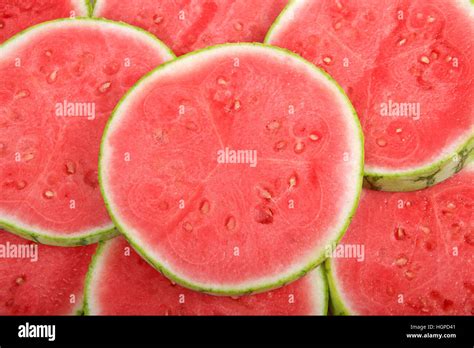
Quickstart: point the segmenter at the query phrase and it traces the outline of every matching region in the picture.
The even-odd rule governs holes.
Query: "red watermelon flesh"
[[[277,290],[255,295],[244,296],[237,298],[208,295],[188,290],[172,283],[143,260],[121,236],[103,244],[100,248],[89,271],[86,295],[86,314],[95,315],[325,315],[327,310],[327,292],[325,276],[321,267],[311,272],[305,277]]]
[[[167,44],[178,56],[204,47],[227,42],[262,42],[272,23],[287,3],[287,0],[261,0],[257,1],[245,0],[219,0],[215,1],[187,0],[172,1],[166,0],[137,0],[133,1],[113,0],[100,0],[96,2],[93,16],[122,21],[138,26],[152,33]]]
[[[328,261],[331,291],[331,297],[336,305],[336,313],[371,315],[474,315],[474,218],[473,214],[474,198],[474,168],[472,164],[448,180],[428,189],[411,193],[387,193],[364,190],[358,210],[342,241],[342,245],[365,245],[365,261],[359,262],[354,258],[333,258]]]
[[[82,311],[84,282],[89,265],[97,245],[69,248],[48,246],[34,243],[0,230],[0,315],[66,315],[75,314]]]
[[[349,102],[327,75],[317,68],[288,51],[257,44],[226,44],[181,57],[158,69],[134,87],[114,112],[103,139],[100,164],[101,184],[106,202],[116,224],[141,254],[178,283],[203,291],[230,294],[241,294],[278,286],[301,275],[322,261],[325,245],[337,239],[344,231],[358,198],[362,162],[360,130]],[[251,151],[256,157],[254,165],[243,157],[240,164],[223,154],[227,151]]]
[[[333,76],[344,88],[356,109],[364,130],[366,173],[377,173],[382,176],[388,173],[407,171],[436,163],[444,156],[454,154],[472,135],[474,127],[472,100],[474,93],[473,75],[474,67],[472,58],[474,29],[474,6],[467,1],[377,0],[361,1],[345,0],[303,1],[294,1],[291,7],[275,24],[268,36],[266,42],[290,49],[323,68]],[[416,114],[416,104],[404,114],[410,105],[401,103],[419,103],[419,120]],[[383,109],[390,110],[390,115],[383,114]]]
[[[13,38],[0,47],[0,75],[2,80],[0,90],[0,225],[12,232],[50,244],[86,244],[99,240],[114,228],[103,204],[98,185],[97,166],[100,139],[106,122],[117,101],[143,74],[172,57],[163,44],[150,35],[128,25],[103,20],[83,19],[61,19],[36,26]]]
[[[76,17],[83,17],[88,16],[89,9],[87,0],[24,0],[20,1],[16,0],[0,0],[0,44],[17,33],[33,25],[46,21],[59,18]]]

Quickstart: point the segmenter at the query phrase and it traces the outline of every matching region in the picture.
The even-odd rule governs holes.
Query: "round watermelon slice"
[[[162,66],[135,85],[120,102],[106,128],[101,147],[99,177],[106,204],[115,223],[139,253],[165,275],[185,287],[216,294],[243,294],[278,287],[303,275],[323,261],[325,244],[337,241],[344,233],[358,201],[362,177],[362,137],[357,118],[349,101],[332,79],[321,70],[289,51],[258,44],[226,44],[186,55]]]
[[[0,230],[0,315],[69,315],[82,313],[84,285],[87,271],[97,245],[67,248],[42,245],[24,239],[4,231]]]
[[[42,22],[59,18],[76,17],[84,17],[89,16],[92,8],[88,0],[24,0],[20,1],[16,0],[2,0],[0,3],[0,44],[17,33],[31,26]]]
[[[111,21],[88,19],[60,19],[35,26],[13,37],[0,46],[0,74],[2,80],[0,94],[0,226],[9,231],[42,243],[57,245],[79,245],[88,244],[115,234],[98,188],[97,167],[100,140],[105,123],[119,98],[145,73],[173,56],[171,52],[156,38],[140,29]]]
[[[472,79],[474,64],[472,59],[474,28],[474,6],[467,0],[400,1],[380,0],[361,1],[327,0],[320,1],[298,0],[290,3],[269,31],[265,42],[290,49],[329,72],[347,92],[360,118],[365,137],[365,173],[366,185],[372,189],[390,191],[408,191],[425,188],[443,180],[458,172],[474,153],[474,120],[471,101],[474,90]]]
[[[472,213],[474,204],[474,165],[470,164],[462,171],[443,183],[422,191],[406,193],[390,193],[364,190],[358,210],[340,245],[333,250],[331,259],[326,262],[332,303],[335,314],[388,315],[474,315],[474,222]],[[358,246],[364,246],[365,257],[359,258],[349,257]]]
[[[152,267],[130,248],[129,244],[121,236],[103,243],[97,251],[87,277],[85,306],[84,313],[91,315],[247,315],[326,315],[328,298],[326,279],[323,267],[319,267],[304,277],[282,288],[261,294],[233,298],[220,296],[213,296],[188,290],[172,283]]]
[[[288,1],[284,0],[261,0],[257,1],[245,0],[231,0],[209,1],[195,0],[187,1],[151,0],[136,0],[132,1],[114,0],[97,0],[92,16],[106,18],[125,22],[142,28],[149,31],[162,40],[178,55],[216,44],[231,42],[262,42],[271,25]]]

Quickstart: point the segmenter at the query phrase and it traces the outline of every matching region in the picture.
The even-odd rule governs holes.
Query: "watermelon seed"
[[[422,56],[420,59],[421,62],[425,64],[429,64],[430,62],[429,58],[425,56]]]
[[[438,58],[439,54],[437,51],[433,50],[430,55],[430,59],[431,57],[434,61],[435,60]]]
[[[289,179],[289,187],[291,188],[296,186],[297,182],[297,177],[295,173],[294,175],[292,175]]]
[[[280,127],[280,122],[276,120],[272,120],[266,125],[266,129],[270,131],[275,131],[279,129]]]
[[[45,190],[43,194],[45,198],[50,199],[54,197],[55,195],[55,193],[54,192],[50,190]]]
[[[395,239],[398,240],[404,240],[406,236],[406,234],[405,229],[401,227],[397,227],[395,230]]]
[[[342,26],[342,23],[340,22],[336,22],[334,26],[335,30],[339,30]]]
[[[19,99],[27,97],[30,95],[30,91],[28,90],[22,90],[18,92],[14,97],[15,99]]]
[[[396,131],[397,135],[398,134],[402,132],[402,128],[397,128]]]
[[[23,276],[21,276],[19,277],[15,280],[15,283],[18,285],[20,285],[24,283],[26,279],[25,278],[27,277]]]
[[[76,167],[74,162],[68,160],[65,164],[66,173],[69,174],[74,174],[76,171]]]
[[[428,16],[427,21],[427,22],[431,23],[435,21],[435,17],[431,16]]]
[[[185,222],[183,225],[183,229],[188,232],[191,232],[193,229],[193,227],[191,223],[189,222]]]
[[[109,89],[111,85],[111,82],[107,82],[103,83],[100,87],[99,85],[98,90],[100,93],[106,93]]]
[[[227,230],[231,231],[235,229],[236,225],[236,221],[234,217],[233,216],[229,216],[226,220],[225,225],[227,229]]]
[[[163,17],[155,14],[153,17],[153,21],[155,24],[159,24],[163,22]]]
[[[410,280],[412,280],[414,277],[415,276],[413,272],[409,270],[407,270],[406,272],[405,270],[405,274],[404,272],[406,278]]]
[[[0,20],[0,29],[3,29],[5,25],[5,22],[2,20]]]
[[[51,50],[47,50],[43,53],[48,57],[51,57],[52,55],[52,54]]]
[[[387,141],[383,138],[377,138],[376,141],[377,145],[379,145],[381,147],[385,147],[387,145]]]
[[[421,226],[420,229],[421,229],[423,233],[427,234],[431,232],[430,228],[426,226]]]
[[[200,208],[201,213],[203,214],[207,214],[210,210],[210,205],[209,201],[205,200],[204,199],[201,203]]]
[[[18,181],[16,184],[16,188],[19,190],[21,190],[25,188],[27,184],[26,181],[22,180]]]
[[[274,149],[276,151],[281,151],[285,149],[287,145],[287,142],[283,140],[279,141],[275,144]]]
[[[263,224],[269,224],[273,222],[273,211],[268,207],[262,205],[258,205],[255,209],[255,215],[254,217],[256,222]]]
[[[312,141],[317,141],[321,138],[315,133],[311,133],[309,136],[309,139]]]
[[[224,77],[221,76],[217,78],[217,84],[223,86],[227,85],[228,82],[227,81]]]
[[[233,103],[233,108],[236,112],[237,111],[241,108],[241,104],[239,100],[235,100]]]
[[[328,65],[332,63],[332,59],[328,56],[327,56],[323,58],[323,62]]]
[[[57,77],[58,70],[57,69],[53,71],[48,75],[47,82],[50,84],[54,83],[56,81]]]
[[[242,23],[238,22],[234,23],[234,26],[233,26],[236,31],[242,31],[243,27]]]
[[[454,210],[456,207],[456,205],[454,203],[450,202],[447,204],[447,208],[450,210]]]
[[[267,200],[271,200],[272,196],[272,195],[268,189],[264,188],[265,189],[261,189],[260,194],[261,198],[263,198]]]
[[[411,201],[407,201],[405,204],[406,207],[411,207],[412,203],[411,205]]]
[[[30,161],[35,157],[34,152],[31,151],[27,153],[23,156],[24,161],[26,161],[26,162]]]
[[[402,256],[398,258],[395,262],[395,264],[400,267],[401,267],[405,266],[408,262],[408,259],[404,256]]]
[[[300,154],[304,151],[305,147],[305,144],[301,142],[297,142],[294,147],[294,151],[296,154]]]
[[[240,297],[238,296],[231,296],[231,299],[235,300],[239,300]]]
[[[407,41],[407,40],[408,39],[404,38],[402,39],[398,42],[398,46],[400,46],[404,45]]]

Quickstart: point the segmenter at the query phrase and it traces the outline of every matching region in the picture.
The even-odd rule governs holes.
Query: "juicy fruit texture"
[[[0,230],[0,315],[69,315],[78,313],[82,309],[84,284],[89,265],[97,245],[69,248],[65,248],[42,245],[23,239],[4,231]]]
[[[93,15],[99,17],[122,21],[142,28],[152,33],[168,45],[178,56],[207,46],[229,42],[262,42],[272,23],[287,3],[287,0],[261,0],[257,1],[245,0],[221,0],[213,1],[191,0],[182,1],[154,0],[136,0],[132,2],[120,0],[97,0]]]
[[[113,226],[105,209],[98,185],[97,166],[100,139],[106,122],[117,101],[137,80],[149,70],[172,57],[164,45],[152,36],[128,25],[93,19],[63,19],[39,25],[20,34],[0,47],[0,75],[2,79],[0,94],[0,225],[10,231],[43,243],[65,245],[78,245],[91,243],[113,234]]]
[[[358,210],[349,228],[342,241],[342,245],[365,245],[365,261],[359,262],[353,258],[334,258],[328,261],[331,298],[335,306],[335,313],[370,315],[474,315],[474,234],[473,230],[474,180],[474,166],[470,165],[462,171],[443,183],[422,191],[407,193],[386,193],[367,190],[363,192]]]
[[[329,72],[344,88],[358,113],[365,134],[365,169],[367,182],[372,188],[393,191],[415,190],[429,186],[445,179],[460,170],[474,147],[474,122],[471,97],[474,92],[472,77],[474,66],[472,58],[474,27],[474,7],[467,1],[451,1],[437,0],[429,1],[388,0],[352,1],[337,0],[309,1],[294,1],[276,22],[268,34],[266,42],[293,50]]]
[[[24,1],[12,0],[0,0],[0,44],[17,33],[33,25],[46,21],[59,18],[76,17],[83,17],[88,16],[89,12],[88,2],[85,0],[28,0]]]
[[[362,159],[362,144],[358,122],[349,101],[334,82],[322,71],[290,52],[258,44],[229,44],[215,47],[181,57],[157,69],[133,88],[117,107],[105,131],[102,145],[99,174],[104,197],[116,224],[140,253],[167,276],[187,287],[212,293],[241,294],[277,287],[302,275],[324,259],[324,246],[335,241],[344,231],[357,202],[361,183]]]
[[[277,290],[255,295],[244,296],[235,298],[208,295],[188,290],[172,283],[143,260],[121,236],[103,244],[97,252],[88,274],[85,313],[93,315],[325,315],[327,311],[327,288],[325,275],[322,266],[316,269],[303,278]]]

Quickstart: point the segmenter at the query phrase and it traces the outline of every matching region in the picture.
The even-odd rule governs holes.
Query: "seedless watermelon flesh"
[[[42,245],[21,238],[4,231],[0,230],[0,315],[68,315],[77,314],[82,312],[85,277],[93,254],[96,249],[96,245],[70,248],[65,248]]]
[[[123,24],[103,20],[83,19],[60,19],[33,27],[12,38],[0,46],[0,75],[2,80],[0,94],[0,226],[11,232],[46,244],[63,245],[79,245],[91,243],[114,234],[113,225],[109,218],[98,187],[97,166],[100,140],[105,123],[118,100],[143,74],[172,57],[168,49],[154,37],[139,29]]]
[[[240,294],[278,287],[303,275],[324,259],[324,246],[340,238],[346,227],[357,202],[361,183],[362,159],[362,141],[358,123],[350,103],[332,79],[314,66],[288,51],[257,44],[229,44],[214,47],[184,56],[159,68],[137,84],[118,105],[106,129],[102,143],[99,175],[106,203],[117,227],[124,233],[138,252],[168,277],[189,288],[220,294]]]
[[[90,6],[89,1],[83,0],[24,0],[20,1],[16,0],[2,0],[0,3],[0,44],[15,34],[31,26],[42,22],[59,18],[76,17],[85,17],[89,15]]]
[[[327,261],[332,302],[335,314],[388,315],[474,315],[474,234],[473,230],[474,180],[474,167],[471,163],[462,171],[444,182],[425,190],[407,193],[388,193],[365,190],[362,195],[358,210],[340,245],[333,255],[339,256]],[[366,256],[359,263],[356,258],[345,258],[341,250],[354,250],[358,246],[364,246]]]
[[[234,298],[219,296],[213,296],[188,290],[172,283],[143,260],[121,236],[104,243],[100,247],[89,270],[86,294],[85,313],[91,315],[326,315],[328,296],[325,274],[322,266],[310,272],[307,276],[282,288],[261,294],[245,296]]]
[[[474,118],[472,104],[474,89],[472,78],[474,67],[472,58],[474,29],[474,7],[468,0],[458,1],[435,0],[431,1],[396,1],[386,0],[354,1],[334,0],[312,1],[298,0],[292,2],[277,20],[266,38],[266,42],[292,50],[326,70],[338,81],[348,94],[360,118],[365,137],[365,170],[367,186],[374,189],[392,191],[410,191],[430,186],[447,178],[460,170],[473,154]]]
[[[152,33],[167,44],[178,56],[204,47],[227,42],[262,42],[268,29],[286,4],[288,0],[261,0],[257,1],[245,0],[228,0],[208,1],[196,0],[180,1],[158,0],[136,0],[132,1],[114,0],[97,0],[92,16],[106,18],[121,21],[138,26]]]

